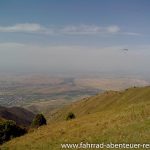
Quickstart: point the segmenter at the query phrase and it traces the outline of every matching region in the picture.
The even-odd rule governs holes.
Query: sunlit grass
[[[49,124],[38,129],[26,135],[12,140],[4,144],[1,148],[3,150],[54,150],[61,149],[60,144],[63,143],[78,143],[82,142],[97,143],[107,143],[111,142],[116,143],[149,143],[150,135],[150,87],[143,88],[135,88],[129,89],[123,92],[107,92],[103,94],[97,95],[93,97],[76,102],[70,106],[68,106],[55,114],[53,118],[49,120]],[[66,114],[71,111],[76,114],[76,119],[68,121],[65,120]]]

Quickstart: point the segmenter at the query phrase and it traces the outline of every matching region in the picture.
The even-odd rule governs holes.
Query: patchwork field
[[[0,105],[9,107],[14,106],[19,106],[24,107],[37,113],[38,112],[45,112],[48,110],[53,110],[64,106],[69,104],[74,101],[100,93],[106,90],[119,90],[124,89],[128,87],[139,86],[145,86],[149,84],[149,82],[148,81],[136,78],[117,78],[91,77],[87,76],[83,77],[55,77],[40,75],[29,75],[23,76],[19,75],[21,76],[0,76]]]

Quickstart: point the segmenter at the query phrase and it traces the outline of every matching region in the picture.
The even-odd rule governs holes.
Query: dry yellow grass
[[[106,92],[102,94],[76,102],[62,109],[53,115],[50,120],[48,125],[42,127],[37,130],[26,135],[12,140],[8,142],[1,146],[1,150],[57,150],[61,149],[60,144],[63,143],[78,143],[83,142],[96,143],[100,143],[104,142],[107,143],[111,142],[116,143],[149,143],[150,137],[150,87],[143,88],[134,88],[121,92]],[[65,121],[66,114],[71,111],[74,112],[76,116],[76,119],[69,121]]]

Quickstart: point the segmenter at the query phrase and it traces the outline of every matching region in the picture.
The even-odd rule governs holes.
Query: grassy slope
[[[37,131],[33,132],[4,144],[1,149],[16,150],[39,150],[60,149],[60,143],[80,143],[81,141],[85,142],[96,143],[106,142],[105,143],[113,142],[120,143],[149,143],[150,135],[150,87],[143,88],[134,88],[127,90],[123,92],[107,92],[103,94],[99,95],[76,102],[70,106],[63,109],[59,111],[53,115],[53,119],[50,119],[50,123],[46,126],[39,128]],[[77,118],[71,121],[65,121],[64,119],[66,115],[70,111],[75,112]],[[51,121],[55,119],[57,121]]]

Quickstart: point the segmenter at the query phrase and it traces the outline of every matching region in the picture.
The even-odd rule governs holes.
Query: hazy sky
[[[115,72],[138,73],[143,74],[147,73],[149,76],[150,56],[150,8],[149,10],[150,0],[123,0],[125,1],[117,0],[0,0],[0,70],[10,72],[17,71],[48,72]],[[124,51],[123,49],[128,49],[128,51]]]

